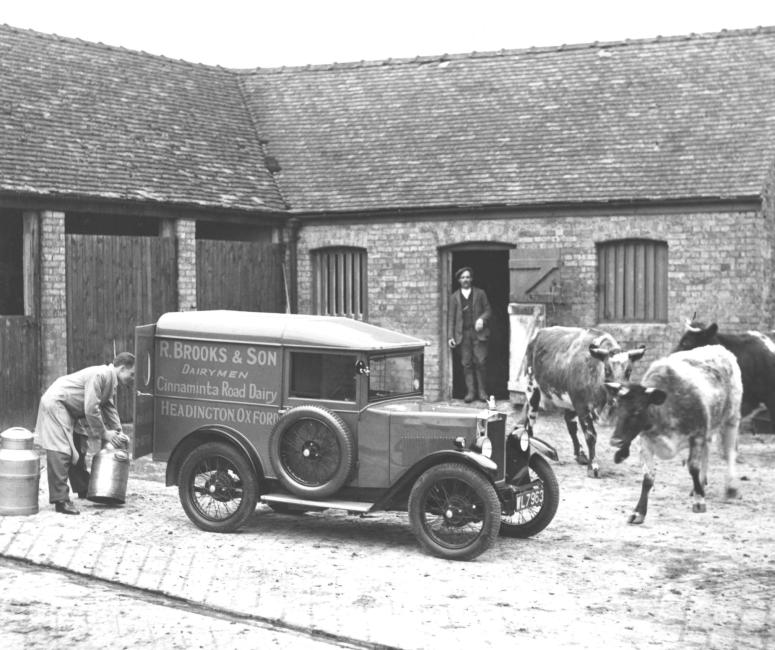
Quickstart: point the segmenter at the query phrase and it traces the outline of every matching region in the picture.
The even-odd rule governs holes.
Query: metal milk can
[[[120,449],[116,449],[112,444],[108,444],[93,456],[90,480],[87,495],[87,499],[94,502],[105,504],[124,504],[129,472],[129,455],[127,451]]]
[[[38,513],[38,499],[40,472],[40,456],[33,448],[34,438],[33,433],[22,427],[12,427],[0,433],[0,515],[26,515]]]

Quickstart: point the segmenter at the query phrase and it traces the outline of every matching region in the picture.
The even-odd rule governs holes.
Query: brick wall
[[[771,330],[772,233],[771,226],[758,211],[698,212],[658,214],[532,217],[360,224],[306,225],[301,229],[298,249],[299,313],[312,312],[310,250],[326,246],[358,246],[368,250],[369,288],[369,322],[410,334],[432,342],[426,350],[426,390],[431,399],[439,396],[440,306],[440,247],[475,241],[498,242],[528,248],[560,248],[564,303],[547,309],[547,324],[596,326],[597,242],[625,238],[644,238],[665,241],[668,245],[668,323],[659,324],[599,324],[616,336],[624,346],[648,345],[647,355],[637,368],[642,372],[650,361],[668,352],[680,336],[684,319],[696,312],[699,319],[718,322],[725,331]]]
[[[41,244],[40,267],[40,317],[41,339],[41,388],[44,389],[59,376],[67,373],[67,323],[65,213],[61,212],[42,212],[40,216],[40,234]]]
[[[177,241],[177,253],[178,277],[177,281],[178,295],[178,309],[182,311],[195,310],[197,306],[196,263],[196,220],[178,219],[175,223],[175,234]]]

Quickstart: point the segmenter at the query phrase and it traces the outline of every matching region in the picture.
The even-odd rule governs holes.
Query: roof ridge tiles
[[[78,37],[65,36],[54,33],[47,33],[28,28],[22,28],[0,22],[0,27],[5,28],[13,32],[30,35],[45,40],[52,40],[111,51],[116,51],[146,58],[150,57],[190,67],[197,67],[228,72],[233,72],[237,70],[219,65],[206,64],[149,52],[117,45],[112,45],[97,41],[86,40]]]
[[[41,32],[27,28],[20,28],[4,23],[0,26],[17,33],[26,33],[42,39],[66,42],[144,57],[150,57],[190,67],[197,67],[226,72],[248,74],[259,73],[279,73],[295,71],[318,71],[406,65],[418,65],[474,59],[482,59],[524,55],[539,55],[560,52],[568,52],[591,49],[606,49],[672,42],[707,40],[755,35],[763,33],[775,33],[775,26],[759,26],[751,28],[723,29],[719,31],[667,36],[658,35],[654,37],[608,41],[599,41],[580,43],[493,50],[449,54],[419,55],[411,57],[381,59],[270,67],[234,68],[196,62],[105,43],[85,40],[80,38]]]
[[[673,35],[667,36],[659,35],[652,37],[633,39],[629,38],[611,41],[600,41],[544,46],[530,46],[522,48],[504,48],[497,50],[427,55],[416,55],[411,57],[364,60],[349,62],[340,62],[274,67],[258,67],[253,70],[248,69],[244,72],[279,73],[294,71],[324,71],[329,70],[424,64],[472,59],[483,59],[522,55],[536,55],[560,52],[567,52],[591,49],[606,49],[654,44],[664,44],[670,42],[710,40],[722,38],[742,37],[764,33],[775,33],[775,25],[736,29],[723,29],[719,31]]]

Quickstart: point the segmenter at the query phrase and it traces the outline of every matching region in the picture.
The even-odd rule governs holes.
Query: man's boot
[[[483,369],[476,369],[476,376],[478,387],[478,396],[480,401],[487,402],[488,400],[488,395],[485,388],[485,373]]]
[[[475,398],[474,383],[474,375],[472,370],[464,369],[464,375],[467,391],[467,392],[463,400],[467,403],[471,403]]]

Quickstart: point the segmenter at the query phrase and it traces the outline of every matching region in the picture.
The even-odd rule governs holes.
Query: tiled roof
[[[270,152],[282,166],[277,178],[293,210],[307,211],[491,205],[532,205],[549,203],[679,199],[759,196],[775,152],[775,27],[705,35],[353,64],[258,70],[242,76],[243,90]]]
[[[261,146],[233,71],[173,60],[133,51],[0,26],[0,191],[78,197],[135,200],[260,211],[283,209],[285,205],[263,161]]]
[[[775,156],[775,27],[669,38],[333,65],[237,71],[186,62],[0,25],[0,192],[131,200],[256,211],[343,211],[482,206],[523,206],[590,202],[759,197]]]

